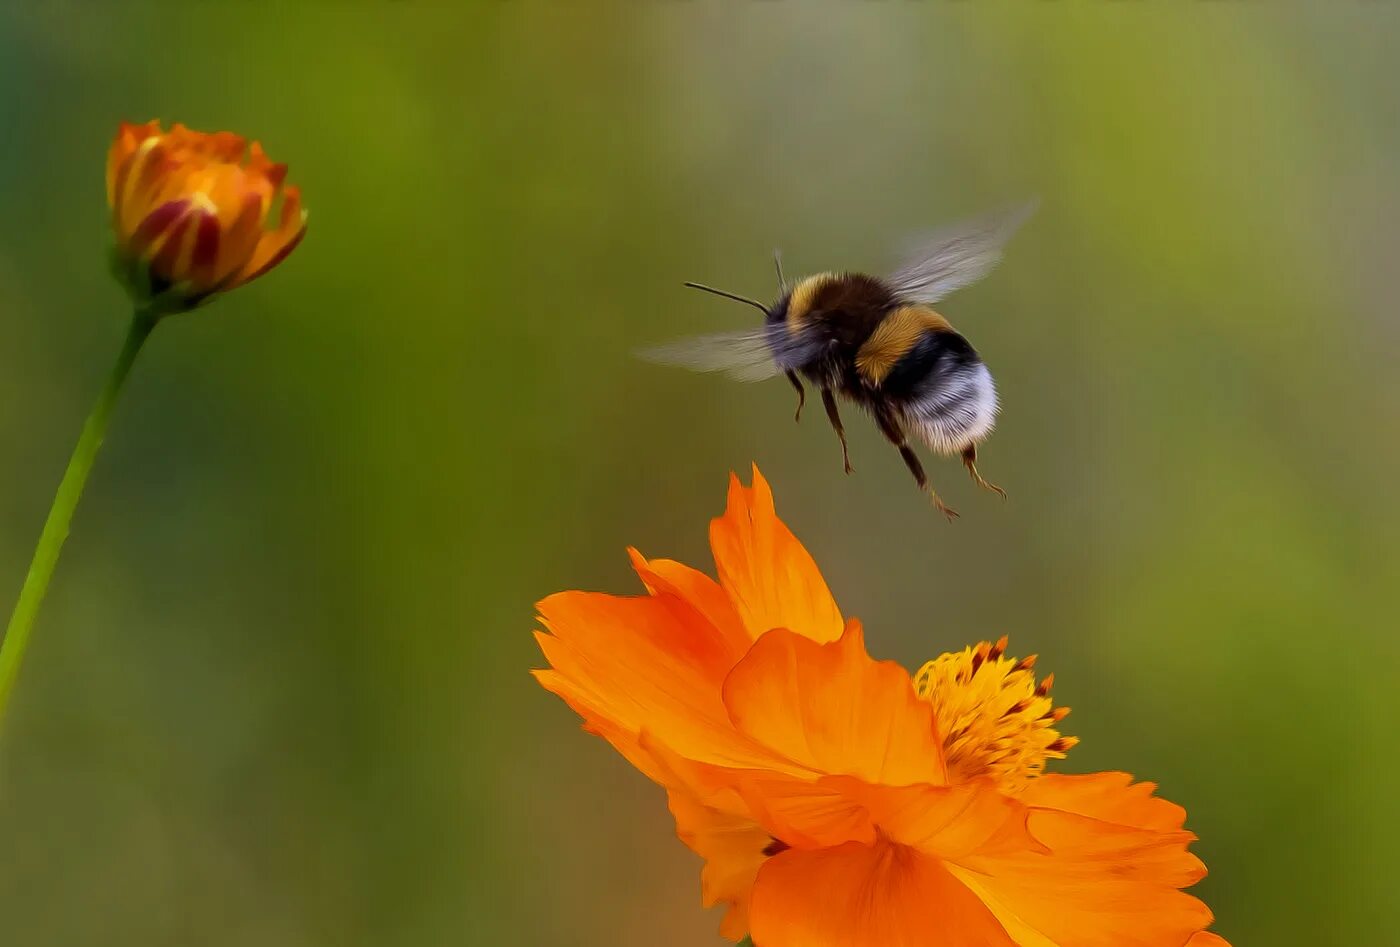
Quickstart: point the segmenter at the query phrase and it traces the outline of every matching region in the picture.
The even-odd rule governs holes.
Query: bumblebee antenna
[[[707,292],[736,301],[751,305],[767,315],[769,309],[761,303],[753,299],[735,294],[702,284],[687,281],[683,284],[688,288],[693,288]]]
[[[786,293],[787,287],[783,272],[781,249],[775,248],[773,252],[773,259],[777,277],[780,293]]]

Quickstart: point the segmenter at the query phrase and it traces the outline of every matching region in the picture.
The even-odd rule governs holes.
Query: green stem
[[[85,423],[44,525],[26,578],[0,648],[0,723],[3,721],[35,619],[46,592],[87,479],[103,441],[113,409],[136,358],[155,325],[155,318],[139,310],[133,317],[125,342],[109,377]]]

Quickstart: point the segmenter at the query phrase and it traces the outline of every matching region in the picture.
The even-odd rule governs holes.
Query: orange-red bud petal
[[[260,145],[231,132],[201,133],[176,123],[166,132],[154,121],[139,125],[121,122],[108,154],[107,191],[115,239],[116,271],[140,305],[161,313],[191,308],[219,293],[265,274],[289,255],[304,235],[305,216],[296,187],[284,187],[288,167],[270,161]],[[279,191],[283,192],[282,211],[275,227],[268,228],[265,218]]]

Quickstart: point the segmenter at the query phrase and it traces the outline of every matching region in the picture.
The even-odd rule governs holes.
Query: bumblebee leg
[[[799,395],[799,401],[794,420],[800,423],[800,418],[805,402],[805,389],[799,376],[793,371],[790,370],[786,372],[786,376]]]
[[[896,447],[920,489],[928,493],[935,508],[950,521],[960,516],[956,511],[945,505],[934,489],[930,485],[920,459],[908,444],[904,433],[897,419],[886,409],[877,409],[875,413],[876,421],[882,432]]]
[[[972,479],[979,487],[999,495],[1004,501],[1007,497],[1006,491],[998,486],[987,481],[981,476],[976,467],[977,451],[975,444],[967,447],[961,454],[962,460]]]
[[[848,447],[845,434],[838,407],[833,390],[827,387],[822,387],[822,394],[823,402],[830,422],[840,441],[842,450],[845,474],[853,473],[853,469],[849,459]]]

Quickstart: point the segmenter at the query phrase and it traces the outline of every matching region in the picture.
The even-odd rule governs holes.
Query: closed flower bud
[[[158,315],[188,310],[268,272],[290,254],[305,234],[306,218],[297,187],[285,186],[286,165],[270,162],[259,144],[228,132],[209,134],[192,131],[177,123],[166,133],[156,120],[140,125],[122,123],[110,150],[107,169],[107,190],[115,241],[112,269],[139,307]]]

